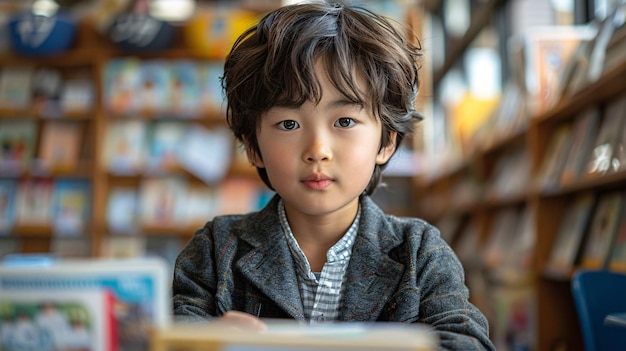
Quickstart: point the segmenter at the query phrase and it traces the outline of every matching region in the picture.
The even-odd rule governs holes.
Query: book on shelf
[[[186,135],[189,128],[189,123],[177,121],[158,121],[150,125],[148,135],[148,143],[149,145],[146,165],[149,172],[161,172],[175,169],[179,166],[178,155],[178,149]]]
[[[17,181],[13,179],[0,179],[0,236],[4,236],[9,235],[13,228],[16,216],[15,211],[16,213]]]
[[[58,289],[52,284],[48,284],[44,281],[38,281],[36,286],[20,286],[4,279],[3,285],[0,289],[0,309],[2,316],[0,327],[2,334],[0,341],[0,349],[7,350],[76,350],[113,351],[117,350],[117,332],[114,314],[114,298],[111,292],[105,289],[93,288],[82,289],[75,291],[68,289]]]
[[[621,192],[614,191],[600,195],[597,206],[592,216],[591,226],[586,241],[581,263],[581,267],[592,269],[606,268],[609,257],[609,252],[613,244],[617,231],[617,227],[622,210],[624,197]]]
[[[223,64],[218,62],[203,62],[198,64],[200,85],[201,106],[200,108],[206,113],[216,113],[225,110],[226,105],[225,102],[225,97],[222,90],[220,78],[223,74]]]
[[[32,81],[32,104],[36,112],[47,117],[58,117],[60,113],[59,99],[61,88],[63,84],[63,78],[59,69],[48,67],[36,67],[33,72]]]
[[[626,95],[622,95],[615,99],[608,102],[605,108],[599,131],[591,150],[585,169],[584,176],[590,178],[608,173],[617,171],[619,168],[619,161],[615,156],[616,154],[615,149],[617,145],[619,134],[624,128],[624,123],[626,123],[626,119],[624,111],[626,111]]]
[[[139,111],[141,104],[138,100],[138,92],[140,88],[141,77],[139,73],[140,69],[140,60],[135,58],[116,58],[108,61],[105,65],[103,72],[103,106],[110,112],[117,114],[131,114]]]
[[[54,184],[54,191],[52,205],[52,218],[53,234],[60,236],[69,236],[73,237],[80,236],[86,233],[87,225],[90,216],[91,188],[91,184],[90,180],[69,179],[57,179]]]
[[[622,210],[618,221],[617,228],[617,232],[615,236],[615,241],[612,246],[610,254],[609,263],[609,269],[615,271],[626,272],[626,193],[622,193]]]
[[[145,122],[140,120],[114,120],[109,123],[106,133],[106,138],[104,148],[104,158],[107,168],[111,173],[118,174],[135,174],[140,173],[144,166],[147,143],[147,127]]]
[[[142,226],[147,227],[165,228],[179,226],[184,220],[184,216],[186,212],[186,202],[188,191],[188,183],[185,179],[173,177],[167,178],[153,178],[145,179],[141,182],[140,191],[140,216]]]
[[[496,271],[499,267],[503,267],[511,250],[510,243],[514,241],[516,232],[510,228],[519,228],[521,219],[520,212],[516,207],[506,207],[497,211],[494,216],[489,232],[482,261],[485,268],[489,271]]]
[[[189,129],[179,146],[177,150],[177,157],[181,165],[192,174],[209,185],[223,180],[230,168],[233,156],[234,141],[232,135],[228,129],[222,127],[210,129],[199,125]]]
[[[546,190],[553,189],[557,187],[559,183],[559,178],[565,163],[572,139],[572,128],[571,124],[567,123],[559,126],[550,139],[546,152],[542,161],[537,179],[539,185],[539,189]]]
[[[152,60],[144,60],[139,63],[138,68],[139,81],[138,88],[134,93],[136,94],[136,100],[140,105],[138,106],[139,110],[145,113],[160,115],[169,112],[170,104],[170,99],[171,89],[173,85],[170,67],[166,60]]]
[[[144,256],[147,236],[107,235],[102,240],[102,245],[101,256],[108,259],[136,259]]]
[[[171,87],[169,97],[169,109],[174,116],[185,117],[191,117],[198,116],[201,111],[202,98],[201,94],[200,71],[199,66],[194,60],[175,60],[170,63]]]
[[[78,166],[82,147],[81,143],[83,136],[81,125],[75,122],[65,121],[49,121],[42,126],[41,137],[39,145],[39,158],[42,168],[50,170],[70,170],[74,169]]]
[[[76,113],[90,111],[95,105],[96,97],[95,84],[93,79],[89,77],[77,77],[64,80],[60,98],[60,104],[61,108],[64,113]]]
[[[582,173],[592,145],[597,136],[597,127],[600,116],[600,111],[598,106],[592,106],[583,111],[575,117],[572,135],[572,141],[562,170],[559,179],[559,185],[564,186],[570,185],[578,181]]]
[[[113,299],[114,328],[118,331],[115,349],[120,350],[149,351],[149,334],[151,330],[167,326],[171,320],[171,298],[168,268],[164,261],[158,258],[123,260],[102,259],[94,260],[72,259],[47,261],[45,268],[35,263],[20,264],[20,257],[0,266],[0,296],[11,294],[35,292],[46,297],[56,294],[60,296],[71,296],[75,294],[88,294],[95,290],[111,292]],[[27,257],[23,257],[24,262],[29,262]]]
[[[614,161],[616,164],[616,172],[621,172],[626,171],[626,114],[622,114],[622,128],[619,130],[616,142],[613,149],[614,151]],[[626,100],[626,95],[623,99]]]
[[[35,120],[24,118],[16,119],[0,120],[0,144],[1,148],[0,155],[0,172],[5,173],[11,173],[20,172],[30,165],[30,161],[34,158],[37,128]]]
[[[106,214],[108,229],[111,233],[120,234],[135,234],[140,231],[139,210],[139,196],[137,188],[127,187],[112,187],[109,192],[108,197]]]
[[[48,226],[51,221],[51,208],[54,182],[49,179],[25,179],[19,181],[17,192],[16,226],[23,226],[27,227],[34,226]]]
[[[573,269],[580,251],[582,249],[581,245],[588,227],[596,196],[592,193],[584,193],[577,196],[569,206],[565,209],[565,213],[560,222],[556,236],[545,268],[545,272],[552,275],[567,276]]]
[[[218,206],[217,191],[215,187],[211,187],[204,185],[194,186],[196,185],[190,185],[187,195],[186,204],[185,222],[190,226],[200,228],[208,221],[218,214]]]
[[[622,3],[615,11],[614,24],[614,30],[606,46],[606,51],[604,61],[604,67],[605,71],[610,71],[626,61],[626,17],[624,14],[626,11],[626,4]]]
[[[528,150],[526,148],[516,147],[497,159],[487,192],[487,199],[505,199],[521,195],[525,191],[527,182],[530,176],[530,162]]]
[[[31,104],[33,89],[32,85],[33,79],[32,79],[34,70],[32,67],[24,66],[20,66],[10,67],[6,66],[0,69],[0,108],[15,109],[25,109]]]

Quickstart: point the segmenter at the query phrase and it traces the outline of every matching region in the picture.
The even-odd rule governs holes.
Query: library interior
[[[205,342],[209,350],[222,350],[194,333],[172,328],[170,292],[175,259],[197,230],[216,216],[260,211],[275,194],[264,183],[228,127],[222,80],[224,61],[237,37],[271,10],[299,1],[271,0],[0,0],[0,316],[0,350],[14,350],[3,339],[25,314],[33,317],[42,302],[50,301],[73,322],[67,345],[89,338],[88,350],[191,350]],[[393,19],[399,28],[419,39],[419,91],[414,105],[424,118],[393,156],[383,174],[384,184],[371,197],[386,213],[402,217],[418,217],[434,225],[462,263],[471,302],[486,316],[491,340],[498,350],[614,350],[626,343],[626,171],[626,0],[340,0],[331,2],[359,5]],[[313,346],[321,350],[378,349],[429,350],[431,346],[405,343],[402,329],[395,343],[318,344],[322,330],[316,339],[284,333],[285,345],[269,343],[277,337],[253,338],[224,330],[220,338],[242,341],[237,350],[302,349]],[[355,336],[364,330],[338,328],[335,332]]]

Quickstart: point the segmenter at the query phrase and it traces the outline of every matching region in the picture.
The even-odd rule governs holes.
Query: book
[[[615,241],[613,245],[610,253],[609,264],[609,270],[615,271],[626,272],[626,197],[626,193],[623,193],[622,204],[622,211],[619,217],[619,222],[617,225],[617,232],[615,237]]]
[[[32,67],[24,66],[5,67],[0,70],[0,108],[17,109],[26,109],[31,103],[33,90],[32,86],[34,69]]]
[[[172,80],[169,64],[164,60],[142,60],[138,66],[139,72],[137,73],[139,76],[138,88],[134,93],[136,96],[136,100],[139,104],[139,111],[146,113],[160,115],[170,111],[170,99]]]
[[[149,148],[146,163],[148,172],[153,173],[165,172],[170,170],[174,170],[179,166],[178,155],[178,150],[182,141],[186,136],[190,123],[174,121],[161,121],[151,124],[148,139]]]
[[[618,134],[616,142],[614,148],[613,147],[614,153],[614,160],[617,164],[616,168],[616,172],[621,172],[626,171],[626,114],[622,114],[622,127]]]
[[[186,210],[186,202],[188,190],[188,185],[186,180],[179,178],[170,177],[172,178],[155,178],[145,179],[141,182],[140,191],[140,214],[141,224],[145,227],[153,227],[164,228],[178,226],[184,221],[184,217]]]
[[[156,328],[161,328],[170,324],[172,311],[170,285],[167,265],[163,260],[155,258],[149,259],[117,260],[106,259],[90,260],[75,259],[59,260],[50,262],[44,267],[35,264],[27,265],[19,264],[18,260],[0,265],[0,296],[4,297],[11,293],[22,293],[34,291],[45,296],[58,293],[59,295],[86,294],[96,290],[108,290],[114,298],[113,313],[115,319],[114,324],[117,331],[117,350],[149,351],[150,347],[150,331]]]
[[[87,226],[91,212],[91,183],[89,180],[67,179],[58,179],[54,185],[54,191],[52,205],[52,219],[53,233],[58,236],[70,236],[74,237],[83,235],[87,233]]]
[[[223,64],[215,62],[205,62],[201,63],[198,63],[201,104],[201,108],[204,113],[219,113],[225,110],[226,106],[224,94],[222,90],[220,77],[223,75]]]
[[[27,179],[19,181],[18,186],[16,217],[16,225],[29,227],[32,226],[48,226],[51,221],[51,211],[53,188],[53,181],[48,179]]]
[[[7,285],[0,297],[0,310],[3,314],[0,327],[2,331],[1,348],[8,350],[78,350],[111,351],[117,350],[117,333],[113,310],[114,299],[112,294],[106,289],[84,289],[80,291],[60,291],[52,286],[31,288],[27,287],[16,287]]]
[[[5,236],[11,233],[15,222],[16,214],[15,216],[16,209],[17,181],[10,179],[0,179],[0,236]]]
[[[626,61],[626,16],[623,15],[626,11],[626,4],[620,4],[615,11],[614,24],[614,30],[606,46],[604,66],[605,71],[611,71]]]
[[[39,149],[39,158],[42,168],[49,170],[73,170],[78,166],[82,147],[83,131],[80,124],[74,122],[62,121],[46,122],[42,128]]]
[[[188,345],[194,345],[193,350],[218,351],[224,350],[257,351],[280,350],[302,351],[309,350],[327,351],[354,350],[423,351],[433,351],[439,348],[439,339],[430,326],[422,323],[376,323],[348,322],[305,324],[294,321],[267,320],[268,329],[261,331],[235,327],[230,323],[218,320],[203,324],[174,323],[171,327],[156,330],[152,342],[157,350],[190,350]]]
[[[103,72],[103,106],[110,112],[117,114],[132,114],[140,111],[141,104],[137,92],[140,91],[141,78],[140,71],[140,60],[135,58],[120,58],[109,60],[105,65]]]
[[[577,196],[567,208],[563,217],[560,222],[556,236],[544,271],[548,274],[562,276],[568,276],[574,267],[578,256],[582,248],[581,244],[588,227],[596,196],[592,193],[584,193]]]
[[[108,230],[112,233],[119,234],[134,234],[138,233],[140,229],[139,222],[139,196],[137,188],[125,187],[112,187],[108,195],[106,215],[107,217]]]
[[[231,132],[227,129],[222,127],[210,129],[198,125],[189,129],[179,146],[177,150],[177,157],[181,165],[188,171],[203,181],[208,184],[214,184],[220,181],[227,175],[233,156],[234,141]]]
[[[584,268],[593,269],[597,269],[606,268],[609,257],[609,251],[614,241],[617,231],[617,227],[623,204],[623,195],[619,192],[614,191],[600,196],[597,207],[593,215],[591,226],[586,240],[584,252],[581,263]]]
[[[136,259],[144,256],[146,237],[138,236],[107,236],[102,241],[102,257],[109,259]]]
[[[552,136],[541,164],[537,179],[539,189],[544,190],[551,190],[558,186],[559,181],[559,177],[563,168],[570,146],[572,134],[572,128],[571,124],[567,123],[558,127]]]
[[[28,167],[34,156],[37,127],[34,119],[9,119],[0,121],[0,144],[1,148],[0,155],[0,172],[19,173]]]
[[[190,117],[197,116],[201,111],[201,105],[204,103],[200,88],[201,88],[199,66],[195,61],[189,60],[177,60],[170,63],[171,84],[169,98],[169,108],[172,114],[181,117]]]
[[[140,173],[144,166],[147,143],[147,126],[142,120],[115,120],[110,122],[106,134],[106,138],[104,148],[104,158],[107,169],[114,174],[135,174]]]
[[[559,179],[559,185],[564,186],[570,185],[576,182],[582,174],[591,146],[597,135],[597,127],[600,114],[598,106],[593,106],[588,108],[575,117],[571,145],[561,172]]]
[[[590,178],[608,173],[617,171],[619,168],[619,161],[615,156],[615,148],[618,141],[619,133],[624,127],[625,118],[624,111],[626,111],[626,95],[623,95],[607,103],[599,131],[594,143],[586,165],[584,176]]]

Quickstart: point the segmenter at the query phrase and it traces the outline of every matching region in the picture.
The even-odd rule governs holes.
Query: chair
[[[605,319],[610,314],[617,314],[626,312],[626,274],[616,273],[604,270],[600,271],[580,270],[574,273],[571,284],[571,289],[579,319],[586,351],[626,350],[626,328],[610,323],[606,323]]]

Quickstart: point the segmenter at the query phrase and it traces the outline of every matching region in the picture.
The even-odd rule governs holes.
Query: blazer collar
[[[361,196],[362,214],[349,265],[346,273],[347,277],[342,315],[345,320],[371,321],[376,320],[385,304],[391,297],[399,282],[404,266],[388,257],[388,252],[401,243],[401,239],[387,221],[384,213],[368,196]],[[304,319],[304,311],[297,282],[297,277],[291,254],[278,217],[277,208],[279,198],[277,194],[263,210],[247,218],[243,224],[240,239],[252,246],[251,250],[238,260],[237,265],[244,276],[267,296],[294,318],[300,320]]]

